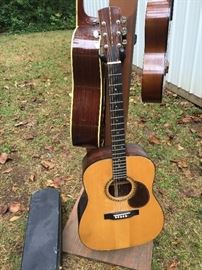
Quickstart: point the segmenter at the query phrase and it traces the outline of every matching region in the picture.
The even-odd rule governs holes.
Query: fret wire
[[[109,74],[109,76],[111,76],[122,75],[122,73],[118,73],[114,74]]]
[[[112,150],[117,151],[119,152],[122,151],[126,151],[126,148],[124,147],[119,147],[121,148],[116,149],[118,148]]]
[[[124,155],[126,153],[125,149],[121,148],[122,149],[114,149],[114,153],[118,154],[122,154],[124,151]]]
[[[119,172],[114,172],[114,175],[117,176],[126,174],[126,170],[123,171],[123,170]]]
[[[114,160],[114,164],[119,164],[123,163],[124,165],[125,161],[126,160],[120,161]]]
[[[111,96],[122,95],[122,93],[112,93],[114,94],[109,94],[109,96]]]
[[[122,83],[119,83],[115,84],[109,84],[109,86],[113,86],[122,85]]]
[[[123,116],[115,116],[113,117],[110,118],[113,119],[123,118]]]
[[[114,142],[123,142],[124,140],[125,139],[121,139],[117,140],[114,140]]]
[[[120,130],[124,131],[124,129],[122,128],[118,129],[113,129],[115,130],[111,129],[111,131],[122,131]]]
[[[120,149],[126,149],[125,144],[122,144],[118,145],[114,148],[117,149],[118,146],[120,151]]]
[[[117,174],[119,175],[114,174],[113,177],[115,180],[119,180],[121,178],[126,178],[127,176],[127,174]]]
[[[116,168],[115,171],[119,173],[119,172],[123,172],[124,174],[125,170],[124,168]]]
[[[121,122],[117,123],[111,123],[111,127],[113,125],[124,125],[124,122]],[[124,130],[124,127],[123,128]]]
[[[112,159],[115,158],[119,157],[120,155],[124,155],[126,153],[124,152],[120,153],[114,153],[114,156],[112,153]],[[125,160],[124,161],[125,163]]]
[[[122,134],[113,134],[112,137],[122,136]]]
[[[114,164],[118,164],[121,163],[119,164],[123,163],[124,165],[125,161],[126,160],[122,160],[121,162],[116,160],[112,160],[114,161]],[[116,157],[113,158],[116,159]]]
[[[116,104],[114,103],[118,104],[117,103],[119,104],[124,102],[122,101],[115,101],[111,102],[111,104]]]
[[[121,109],[110,110],[113,112],[115,111],[116,112],[120,111],[124,111],[123,108],[119,108]]]

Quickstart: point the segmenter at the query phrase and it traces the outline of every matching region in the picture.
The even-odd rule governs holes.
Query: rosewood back
[[[169,0],[149,0],[147,7],[146,13],[145,36],[145,49],[144,62],[142,82],[142,102],[161,102],[162,98],[162,94],[163,80],[168,67],[166,60],[165,55],[167,48],[168,28],[169,24],[170,12],[171,8]]]

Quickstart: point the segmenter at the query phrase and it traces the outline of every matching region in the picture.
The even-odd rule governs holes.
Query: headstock
[[[127,19],[125,16],[121,16],[121,11],[119,7],[109,6],[111,7],[104,8],[98,11],[99,22],[100,24],[100,34],[101,38],[100,45],[100,54],[102,59],[106,62],[112,62],[123,61],[125,57],[125,47],[127,43],[127,38],[126,40],[127,32]]]

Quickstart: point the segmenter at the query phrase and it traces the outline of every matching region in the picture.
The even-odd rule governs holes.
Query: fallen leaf
[[[0,215],[2,215],[2,216],[8,212],[8,205],[6,204],[2,205],[0,205]]]
[[[198,152],[199,157],[202,157],[202,148],[200,148]]]
[[[187,168],[188,166],[187,161],[182,159],[183,160],[178,160],[177,163],[178,168],[183,169],[183,168]]]
[[[4,88],[4,89],[9,90],[10,89],[9,86],[5,85]]]
[[[35,154],[31,157],[33,158],[37,158],[38,159],[42,157],[38,154]]]
[[[198,189],[188,188],[190,189],[182,190],[182,191],[185,196],[192,198],[200,198],[202,195],[202,191]]]
[[[165,128],[169,128],[171,125],[169,123],[165,123],[164,126]]]
[[[171,160],[171,162],[176,164],[178,168],[182,170],[185,174],[187,176],[191,176],[191,172],[186,168],[188,168],[188,164],[186,160],[184,159],[180,159],[182,160]]]
[[[3,135],[4,131],[5,133],[4,129],[0,129],[0,135]]]
[[[52,180],[48,180],[47,182],[47,186],[53,187],[55,188],[59,188],[62,184],[63,186],[64,182],[68,179],[67,178],[62,176],[60,177],[56,177]]]
[[[155,134],[156,133],[153,133],[149,135],[148,140],[150,144],[155,144],[159,145],[162,143],[160,141]]]
[[[142,123],[146,123],[147,122],[146,118],[142,116],[141,118],[140,116],[139,122]]]
[[[185,117],[181,119],[178,123],[184,124],[191,123],[197,123],[201,122],[201,117],[200,116],[186,115]]]
[[[54,168],[55,166],[55,165],[52,161],[44,160],[40,162],[42,163],[41,164],[45,169],[50,170]]]
[[[12,213],[16,213],[21,210],[21,204],[18,202],[13,202],[9,204],[9,211]]]
[[[24,126],[28,124],[28,122],[26,121],[22,121],[17,123],[13,126],[17,127]]]
[[[9,168],[5,170],[1,173],[5,174],[9,174],[12,170],[13,172],[13,168]]]
[[[186,177],[187,178],[191,179],[192,178],[192,174],[190,170],[187,170],[183,169],[183,173]]]
[[[33,137],[37,137],[33,134],[31,133],[27,134],[24,136],[25,141],[26,140],[33,140],[35,138]]]
[[[53,152],[54,151],[54,147],[52,146],[45,146],[44,149],[50,152]]]
[[[181,263],[177,260],[175,260],[171,262],[167,268],[167,270],[170,270],[177,269],[177,268],[180,264]]]
[[[184,148],[179,144],[178,143],[177,148],[179,151],[184,150]]]
[[[21,216],[14,216],[8,220],[11,222],[13,222],[19,219]]]
[[[30,120],[27,124],[28,127],[33,127],[37,124],[37,120],[31,120],[33,121]]]
[[[179,103],[181,104],[180,105],[184,106],[188,106],[190,103],[187,101],[183,101]]]
[[[200,132],[198,132],[197,135],[198,137],[202,138],[202,131]]]
[[[68,196],[64,195],[66,194],[61,194],[61,198],[64,203],[66,203],[68,200]]]
[[[7,153],[0,153],[0,164],[4,164],[8,161],[9,157]]]
[[[36,176],[33,174],[31,174],[29,178],[30,181],[33,182],[36,180]]]

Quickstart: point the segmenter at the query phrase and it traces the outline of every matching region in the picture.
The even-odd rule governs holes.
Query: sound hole
[[[129,181],[125,179],[120,179],[117,181],[111,180],[108,184],[106,188],[106,191],[109,197],[116,200],[122,200],[129,199],[134,193],[135,187],[135,183],[131,181]]]
[[[147,203],[149,200],[149,192],[145,185],[142,183],[137,181],[135,182],[136,186],[135,195],[129,198],[128,202],[131,207],[136,208],[142,207],[147,204]]]

